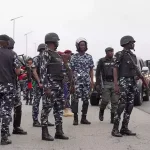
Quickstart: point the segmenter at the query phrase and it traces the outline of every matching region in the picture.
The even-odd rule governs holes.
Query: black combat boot
[[[48,126],[52,127],[53,126],[55,125],[53,124],[48,121]]]
[[[62,125],[60,124],[61,125],[57,125],[56,128],[55,139],[59,139],[68,140],[70,138],[66,136],[63,132]]]
[[[20,126],[21,124],[22,110],[22,105],[20,105],[14,108],[14,114],[13,129],[13,134],[27,135],[27,132],[23,130]]]
[[[92,123],[90,122],[86,119],[86,115],[82,115],[81,120],[81,122],[79,123],[83,124],[87,124],[88,125]]]
[[[99,114],[99,120],[102,121],[104,120],[104,110],[100,109]]]
[[[26,135],[27,135],[27,132],[25,131],[20,127],[17,127],[13,129],[13,134]]]
[[[82,113],[81,122],[79,123],[83,124],[87,124],[88,125],[92,123],[90,122],[86,119],[88,108],[89,103],[88,100],[86,101],[84,101],[82,107]]]
[[[113,124],[114,122],[114,113],[111,113],[111,119],[110,123]]]
[[[132,136],[136,136],[136,133],[134,133],[130,130],[128,129],[128,125],[125,125],[123,122],[122,125],[120,132],[122,135]]]
[[[73,126],[74,125],[78,125],[78,101],[76,100],[74,95],[72,95],[72,99],[73,98],[71,102],[71,107],[72,111],[74,114]]]
[[[41,127],[41,125],[39,121],[38,120],[34,120],[33,123],[33,127]]]
[[[7,145],[12,143],[12,141],[7,138],[2,138],[1,141],[1,145]]]
[[[78,114],[76,113],[74,113],[74,118],[73,125],[78,125]]]
[[[48,131],[48,127],[46,126],[42,126],[42,140],[49,141],[54,141],[54,138],[50,135]]]
[[[119,124],[115,123],[114,122],[114,126],[112,132],[111,131],[112,136],[117,137],[122,137],[122,133],[121,135],[119,131],[118,127],[119,129]]]
[[[6,133],[3,131],[1,131],[1,145],[7,145],[12,143],[12,141],[8,139],[8,128],[6,132]]]

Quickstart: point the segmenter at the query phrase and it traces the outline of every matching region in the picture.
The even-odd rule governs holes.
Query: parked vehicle
[[[147,90],[143,84],[141,79],[137,79],[139,80],[136,80],[137,84],[137,91],[135,95],[135,99],[134,102],[135,106],[139,106],[142,105],[143,101],[149,101],[149,94],[150,96],[149,92],[150,93],[148,89]],[[150,73],[149,71],[150,69],[149,69],[141,58],[137,58],[137,65],[139,68],[141,72],[147,81],[149,85],[149,89],[150,87]],[[96,87],[95,86],[92,92],[91,91],[90,102],[92,106],[98,106],[101,99],[101,95],[100,92],[96,91]],[[94,72],[94,79],[96,82],[95,77],[95,69]],[[150,64],[150,61],[149,59],[149,63]],[[150,67],[150,65],[149,64],[149,67]]]
[[[139,106],[142,105],[143,101],[149,101],[149,90],[146,88],[145,87],[143,84],[142,80],[140,79],[138,79],[137,81],[136,79],[138,90],[135,95],[135,99],[134,102],[135,106]],[[145,78],[149,85],[150,82],[149,77],[149,68],[145,65],[144,61],[140,58],[137,58],[137,64],[141,72]]]

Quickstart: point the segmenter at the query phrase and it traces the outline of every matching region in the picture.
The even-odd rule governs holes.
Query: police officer
[[[134,97],[136,89],[137,89],[135,79],[136,74],[137,76],[136,70],[131,60],[131,57],[134,61],[136,64],[137,62],[136,56],[131,50],[135,49],[134,48],[135,39],[131,36],[125,36],[121,38],[120,43],[120,44],[123,48],[123,50],[116,53],[115,57],[116,57],[115,63],[114,66],[114,78],[115,90],[118,94],[120,92],[119,104],[118,107],[117,111],[115,115],[114,122],[114,126],[112,131],[112,135],[117,137],[121,137],[125,134],[126,135],[135,136],[136,134],[129,130],[128,127],[130,117],[134,104]],[[124,115],[122,125],[120,132],[119,131],[119,124],[121,117],[121,115],[124,110]]]
[[[56,33],[48,33],[45,37],[45,44],[47,44],[47,47],[45,51],[44,50],[41,56],[41,68],[40,72],[41,80],[43,85],[44,91],[45,95],[44,93],[45,98],[43,99],[43,103],[41,116],[42,134],[42,140],[54,141],[52,140],[54,140],[52,136],[49,134],[47,126],[48,126],[48,116],[51,109],[52,107],[54,111],[53,110],[55,121],[56,129],[55,138],[58,139],[63,139],[67,140],[69,139],[68,137],[64,135],[62,127],[62,119],[64,102],[63,85],[63,79],[64,77],[62,69],[63,63],[61,56],[56,52],[56,50],[58,46],[59,37],[58,36]]]
[[[111,107],[112,105],[111,114],[111,123],[113,123],[114,119],[114,114],[117,108],[118,104],[118,96],[114,91],[113,73],[114,61],[113,55],[114,51],[114,49],[110,47],[109,47],[105,49],[106,55],[105,57],[100,59],[97,66],[96,73],[96,85],[99,90],[100,85],[102,89],[102,99],[100,107],[99,116],[100,121],[103,121],[104,117],[104,109],[105,111],[107,104],[108,106],[109,101],[111,101]]]
[[[28,133],[25,131],[20,127],[21,123],[22,109],[21,94],[21,89],[19,81],[17,79],[17,75],[16,78],[16,93],[14,103],[14,115],[13,120],[14,118],[13,123],[13,134],[18,134],[25,135]],[[8,49],[13,50],[14,48],[15,41],[11,38],[10,37]]]
[[[33,58],[33,62],[35,66],[35,70],[33,67],[33,74],[36,79],[36,81],[35,90],[34,95],[35,93],[34,98],[32,110],[33,126],[36,127],[41,127],[41,125],[39,121],[38,120],[39,109],[40,99],[42,98],[43,94],[43,89],[40,79],[40,66],[41,66],[40,62],[41,62],[40,60],[42,52],[45,50],[46,45],[42,43],[42,44],[39,45],[37,50],[39,53],[39,55]],[[53,124],[49,122],[48,121],[48,126],[54,126],[54,124]]]
[[[83,101],[82,110],[81,124],[92,124],[86,119],[88,108],[90,95],[89,94],[91,90],[91,87],[92,89],[94,84],[93,79],[93,69],[94,65],[93,61],[92,56],[86,53],[86,52],[88,48],[86,39],[82,38],[78,38],[80,39],[77,39],[76,44],[77,52],[79,53],[74,54],[71,59],[70,64],[73,73],[74,79],[74,88],[75,97],[72,101],[72,111],[74,114],[74,118],[73,125],[78,125],[78,109],[79,97]]]
[[[10,37],[6,35],[0,35],[0,98],[2,110],[2,118],[1,137],[1,144],[4,145],[11,144],[11,140],[8,139],[8,134],[9,126],[11,119],[11,114],[14,102],[15,86],[14,87],[15,81],[15,74],[19,75],[20,73],[20,67],[18,61],[17,55],[15,52],[8,49]]]

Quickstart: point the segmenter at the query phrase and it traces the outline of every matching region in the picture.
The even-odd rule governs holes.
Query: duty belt
[[[115,80],[111,79],[104,79],[104,81],[109,82],[113,82]]]

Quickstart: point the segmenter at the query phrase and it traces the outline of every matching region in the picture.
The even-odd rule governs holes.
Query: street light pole
[[[27,55],[28,49],[27,45],[28,47],[28,34],[30,34],[34,31],[30,31],[32,32],[29,32],[25,34],[26,38],[26,57]]]
[[[10,20],[13,21],[13,39],[15,39],[15,20],[20,18],[24,16],[20,16],[12,19]]]

